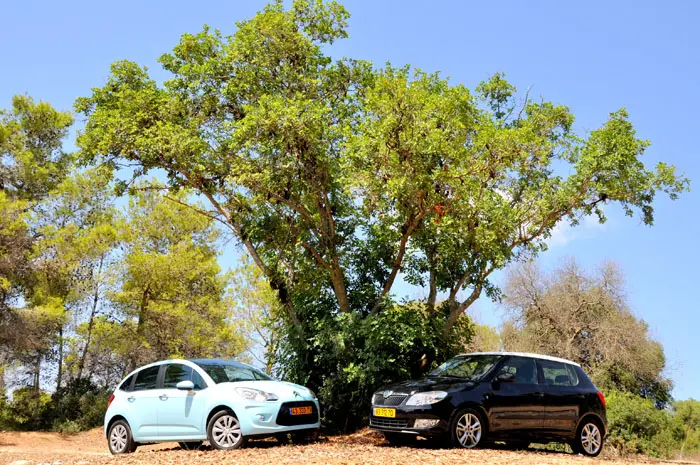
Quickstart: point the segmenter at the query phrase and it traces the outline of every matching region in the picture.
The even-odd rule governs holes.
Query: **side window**
[[[192,375],[192,371],[191,367],[181,364],[177,364],[168,364],[166,368],[164,377],[163,388],[167,389],[170,388],[176,388],[176,385],[181,381],[187,381],[191,380]]]
[[[566,364],[547,360],[540,360],[539,362],[541,367],[545,385],[566,386],[571,386],[571,381],[569,371]]]
[[[133,391],[139,391],[144,390],[155,389],[157,381],[160,366],[154,366],[142,370],[136,373],[136,379],[135,383],[133,387]]]
[[[134,378],[135,374],[132,374],[132,375],[122,382],[119,388],[119,390],[128,392],[131,391],[132,382]]]
[[[192,377],[191,379],[194,385],[194,390],[200,390],[204,389],[208,386],[202,377],[196,370],[192,370]]]
[[[569,373],[569,377],[571,386],[578,386],[579,384],[579,380],[578,375],[576,371],[576,368],[572,365],[570,365],[566,364]]]
[[[513,374],[515,377],[515,383],[522,384],[537,384],[537,371],[535,362],[533,359],[524,357],[510,357],[504,364],[498,374],[505,373]]]

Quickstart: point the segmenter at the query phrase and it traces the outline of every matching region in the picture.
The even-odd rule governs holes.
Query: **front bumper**
[[[295,431],[314,429],[320,428],[320,408],[317,400],[309,401],[254,404],[245,406],[245,415],[239,415],[242,433],[246,436],[262,436]],[[312,406],[312,415],[303,415],[298,418],[290,416],[288,413],[290,407],[301,406]]]
[[[373,406],[370,412],[370,428],[382,432],[403,433],[431,437],[444,435],[448,430],[448,425],[449,419],[445,419],[442,415],[430,408],[420,407],[413,408],[409,407],[389,407],[395,409],[395,417],[391,418],[374,416],[374,408],[388,408],[383,406]],[[431,426],[417,427],[416,420],[432,420],[435,424]]]

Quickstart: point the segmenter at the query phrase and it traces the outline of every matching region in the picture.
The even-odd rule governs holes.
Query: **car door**
[[[130,416],[129,420],[133,436],[135,440],[158,440],[158,420],[157,416],[158,404],[157,383],[160,365],[145,368],[137,372],[131,391],[127,396],[127,401],[129,405]]]
[[[542,426],[544,411],[541,388],[538,382],[537,367],[534,359],[526,357],[510,356],[503,363],[494,376],[490,392],[486,394],[488,406],[489,428],[492,433],[498,436],[514,436],[525,434],[532,430],[540,430]],[[495,380],[501,374],[512,375],[511,381],[506,382]]]
[[[554,434],[568,435],[575,429],[579,415],[580,405],[584,400],[582,394],[578,388],[578,378],[573,370],[569,369],[565,363],[548,360],[538,360],[539,377],[544,389],[544,421],[543,428],[548,432]]]
[[[199,374],[189,365],[178,363],[167,363],[162,376],[162,385],[158,391],[158,419],[159,435],[164,439],[170,438],[175,439],[202,439],[206,436],[206,432],[202,430],[206,394],[205,389],[206,385]],[[193,381],[195,389],[189,391],[185,390],[177,390],[176,385],[181,381]]]

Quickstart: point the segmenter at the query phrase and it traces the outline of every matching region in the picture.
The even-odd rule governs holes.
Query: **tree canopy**
[[[124,191],[154,171],[164,173],[168,191],[190,190],[205,204],[192,205],[201,215],[216,220],[234,235],[275,291],[284,311],[297,379],[319,386],[334,384],[330,377],[369,360],[329,360],[327,367],[318,366],[322,351],[341,333],[326,333],[396,309],[395,285],[399,277],[428,289],[424,305],[403,307],[441,330],[443,345],[448,347],[466,310],[483,294],[497,299],[501,294],[490,278],[494,271],[543,251],[554,228],[563,221],[576,225],[585,214],[605,221],[604,205],[617,204],[649,226],[654,220],[653,200],[659,192],[674,199],[688,187],[688,181],[663,162],[650,169],[640,159],[650,143],[638,138],[625,108],[611,112],[601,126],[584,135],[576,133],[573,114],[566,106],[522,95],[499,73],[470,90],[435,73],[388,64],[381,68],[353,58],[337,59],[328,54],[328,45],[347,36],[348,11],[334,1],[296,0],[287,10],[280,1],[271,4],[228,35],[206,27],[199,33],[183,35],[177,45],[158,60],[170,78],[161,84],[145,68],[127,60],[113,63],[107,83],[76,101],[75,109],[85,117],[85,127],[78,139],[81,162],[114,168],[130,166],[131,179],[120,179]],[[437,355],[426,347],[423,356]]]

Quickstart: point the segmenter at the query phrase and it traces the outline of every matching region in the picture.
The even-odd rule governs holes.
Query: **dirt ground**
[[[76,435],[62,435],[55,433],[32,433],[0,432],[0,464],[28,465],[43,464],[65,465],[70,464],[170,465],[185,464],[244,464],[248,465],[269,464],[281,465],[286,464],[435,464],[467,463],[491,465],[510,464],[537,465],[600,464],[615,465],[669,463],[698,463],[677,461],[658,461],[642,457],[623,458],[607,457],[591,459],[566,453],[530,450],[514,452],[500,449],[460,450],[438,448],[429,441],[417,441],[413,447],[392,447],[380,436],[368,430],[350,436],[322,437],[319,442],[308,445],[281,445],[275,440],[252,441],[243,449],[225,452],[209,450],[206,446],[200,451],[183,451],[174,443],[138,447],[136,453],[125,456],[111,456],[101,429],[96,429]]]

